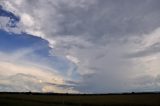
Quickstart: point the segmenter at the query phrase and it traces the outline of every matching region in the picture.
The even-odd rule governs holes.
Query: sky
[[[129,92],[137,92],[160,91],[160,12],[160,0],[0,0],[0,91],[19,92],[26,92],[30,91],[35,92],[45,92],[68,93],[106,93]]]

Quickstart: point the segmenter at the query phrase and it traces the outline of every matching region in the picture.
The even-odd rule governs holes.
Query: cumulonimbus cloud
[[[120,1],[104,0],[99,1],[95,0],[90,1],[84,0],[37,0],[39,1],[34,0],[30,1],[26,0],[16,0],[14,1],[8,0],[0,2],[6,10],[11,11],[20,17],[21,21],[17,24],[21,31],[40,37],[48,41],[51,48],[52,48],[51,53],[53,55],[61,56],[67,59],[75,65],[77,69],[76,70],[72,70],[70,74],[75,71],[80,75],[82,79],[80,81],[79,86],[77,83],[77,90],[85,92],[85,88],[87,92],[112,92],[127,91],[137,89],[134,85],[133,80],[137,80],[137,77],[142,76],[149,75],[155,77],[160,74],[158,70],[159,56],[159,49],[156,44],[158,44],[159,34],[158,30],[160,25],[159,13],[160,13],[158,4],[160,2],[157,0],[137,1],[139,0],[131,1],[126,0],[119,2]],[[153,87],[148,89],[154,89]]]

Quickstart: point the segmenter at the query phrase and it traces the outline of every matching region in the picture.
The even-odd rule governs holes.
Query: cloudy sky
[[[160,91],[160,0],[0,0],[0,91],[26,91],[39,92],[82,93],[99,93],[122,92],[156,91]]]

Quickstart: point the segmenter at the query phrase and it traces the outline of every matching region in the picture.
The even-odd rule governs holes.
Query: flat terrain
[[[122,94],[97,94],[87,95],[67,94],[47,94],[29,93],[0,93],[0,106],[160,106],[160,93],[140,93]]]

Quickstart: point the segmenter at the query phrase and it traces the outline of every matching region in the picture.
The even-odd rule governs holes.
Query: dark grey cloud
[[[135,1],[127,0],[118,1],[106,0],[101,0],[99,1],[98,1],[94,4],[90,5],[86,8],[83,8],[71,7],[65,4],[60,4],[59,8],[57,9],[58,13],[62,14],[63,18],[60,19],[58,23],[60,29],[57,33],[56,31],[57,36],[62,35],[68,36],[72,35],[77,36],[84,36],[88,37],[89,35],[89,40],[94,42],[97,41],[102,42],[104,38],[106,40],[105,41],[111,37],[112,39],[112,37],[116,39],[123,37],[137,34],[138,35],[151,32],[152,31],[156,28],[159,27],[160,23],[159,6],[158,7],[159,1],[157,0],[140,0],[142,1],[134,0]]]
[[[155,76],[145,75],[146,76],[137,77],[137,78],[134,83],[136,87],[137,85],[137,88],[136,89],[132,89],[132,90],[144,92],[142,91],[159,91],[160,84],[160,80],[158,79],[160,79],[160,75]]]

